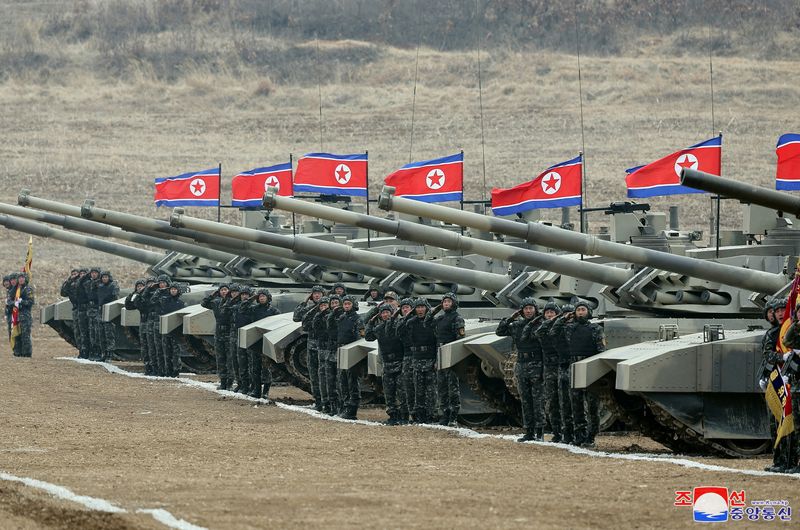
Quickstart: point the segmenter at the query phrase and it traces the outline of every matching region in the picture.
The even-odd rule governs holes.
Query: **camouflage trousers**
[[[87,311],[87,321],[88,327],[89,345],[87,349],[89,358],[94,359],[100,359],[102,356],[102,344],[100,324],[98,313],[98,309],[90,307]]]
[[[544,404],[543,400],[544,388],[544,367],[541,359],[534,359],[526,362],[517,362],[515,366],[515,371],[520,398],[522,406],[523,419],[523,423],[526,430],[532,430],[543,429],[544,425]]]
[[[311,388],[311,392],[316,406],[321,406],[322,400],[320,391],[319,368],[319,345],[317,340],[315,339],[308,338],[306,345],[306,364],[309,376]]]
[[[116,349],[116,330],[114,324],[111,322],[100,321],[99,323],[101,343],[101,353],[103,360],[112,360]]]
[[[261,352],[252,348],[244,349],[248,359],[249,378],[251,383],[251,388],[261,390],[260,385],[266,385],[267,393],[272,383],[272,375],[270,369],[265,364],[265,359]]]
[[[408,411],[409,412],[413,411],[415,407],[414,386],[412,359],[411,355],[405,355],[402,362],[402,370],[400,378],[400,391],[405,396],[405,400]]]
[[[245,360],[243,367],[240,361],[238,342],[238,329],[234,326],[232,326],[229,335],[229,351],[230,365],[232,369],[232,374],[239,388],[249,386],[249,375],[247,372],[247,366],[246,357],[242,356]]]
[[[439,406],[442,416],[454,419],[457,417],[460,409],[460,382],[455,372],[450,368],[446,368],[437,370],[437,391]]]
[[[414,392],[414,419],[418,422],[426,422],[431,421],[436,404],[435,389],[435,383],[436,375],[434,369],[435,359],[412,359],[413,380]]]
[[[73,338],[77,349],[79,353],[79,358],[83,356],[81,354],[82,350],[82,338],[79,329],[80,313],[77,307],[73,306],[72,311],[72,316]],[[10,322],[9,324],[9,333],[10,331]]]
[[[319,350],[319,371],[320,393],[323,406],[329,406],[333,411],[337,411],[340,407],[340,396],[337,385],[337,381],[338,371],[336,359],[336,348],[330,345],[324,345]]]
[[[546,418],[550,425],[553,436],[561,436],[561,427],[562,425],[558,387],[559,384],[558,365],[557,361],[546,359],[544,365],[544,401]]]
[[[361,400],[360,379],[361,368],[356,366],[346,370],[340,370],[339,379],[340,377],[341,396],[344,406],[358,408]]]
[[[569,388],[572,418],[572,431],[575,442],[593,442],[596,435],[599,429],[599,414],[598,405],[596,397],[590,394],[584,389],[579,389]],[[569,367],[566,372],[567,385],[569,385]]]
[[[152,325],[147,319],[140,320],[139,333],[140,350],[146,376],[147,375],[155,375],[155,371],[151,352],[152,348],[152,340],[151,336],[152,332]]]
[[[215,345],[216,363],[219,380],[224,385],[229,385],[231,380],[232,365],[229,355],[230,342],[229,327],[225,326],[217,326],[215,330]]]
[[[236,352],[237,362],[241,384],[244,388],[250,390],[254,382],[251,377],[251,367],[250,358],[247,349],[238,347],[238,329],[235,334],[236,336],[236,346],[234,350]]]
[[[32,330],[33,318],[31,313],[19,312],[18,323],[19,335],[16,337],[13,355],[20,357],[32,357],[32,341],[31,336]]]
[[[383,374],[382,379],[383,391],[386,404],[386,411],[390,418],[398,415],[406,419],[409,413],[405,390],[403,387],[403,361],[391,361],[383,364]]]
[[[164,375],[168,377],[178,377],[181,368],[180,353],[180,348],[177,342],[173,336],[169,334],[161,335],[161,353],[163,357]]]
[[[76,341],[78,344],[78,356],[82,359],[88,359],[91,344],[91,340],[89,334],[89,316],[87,310],[78,308],[78,317],[75,323],[75,333]]]
[[[154,316],[151,320],[152,331],[151,335],[152,339],[152,353],[155,363],[155,367],[156,375],[161,376],[168,376],[167,368],[165,363],[165,359],[162,336],[160,329],[160,320],[159,316]]]
[[[561,431],[564,442],[569,443],[573,441],[574,431],[570,382],[570,365],[566,363],[559,364],[558,371],[558,399],[560,408],[561,422]]]

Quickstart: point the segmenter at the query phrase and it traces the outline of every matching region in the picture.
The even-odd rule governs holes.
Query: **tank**
[[[639,266],[634,279],[661,270],[695,278],[710,282],[706,295],[698,297],[699,302],[716,304],[717,322],[694,318],[688,313],[665,316],[657,327],[642,318],[610,318],[602,321],[607,331],[616,329],[634,339],[626,345],[610,344],[615,347],[600,355],[572,364],[572,386],[587,389],[600,397],[607,408],[632,426],[678,452],[711,453],[726,456],[749,456],[769,449],[769,425],[762,392],[758,389],[756,372],[760,362],[759,342],[767,324],[760,318],[760,307],[766,298],[784,293],[788,282],[784,270],[793,268],[797,236],[787,224],[768,230],[760,242],[770,243],[765,252],[762,245],[733,245],[721,248],[720,259],[713,261],[712,249],[686,250],[686,256],[611,242],[542,225],[473,215],[450,208],[427,205],[421,211],[419,203],[391,196],[391,190],[384,190],[380,203],[381,207],[515,236],[563,250],[593,254],[614,259],[627,259]],[[725,294],[722,285],[734,286],[754,307],[734,312],[716,296]],[[733,187],[720,188],[716,182],[707,189],[751,201],[759,200],[764,207],[778,206],[771,190],[769,202],[754,194],[736,196]],[[687,179],[684,171],[684,184],[704,190],[706,186],[700,182]],[[641,340],[658,329],[659,338],[651,341]],[[682,298],[692,300],[697,295],[683,292]],[[719,177],[707,176],[705,182]]]

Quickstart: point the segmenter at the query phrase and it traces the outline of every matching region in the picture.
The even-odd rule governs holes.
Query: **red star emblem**
[[[691,168],[695,162],[687,158],[680,162],[675,163],[682,168]]]
[[[336,173],[337,173],[337,179],[341,181],[346,180],[347,176],[347,171],[343,169],[339,169]]]
[[[195,192],[199,193],[198,194],[202,193],[203,187],[201,183],[199,182],[195,182],[193,186],[192,186]]]
[[[547,188],[548,189],[556,189],[556,186],[559,181],[560,180],[556,178],[552,175],[551,174],[548,178],[543,181]]]

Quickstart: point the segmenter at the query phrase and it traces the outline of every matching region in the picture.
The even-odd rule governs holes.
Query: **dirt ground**
[[[178,518],[206,528],[328,527],[509,528],[671,527],[692,525],[690,508],[673,507],[675,490],[710,485],[746,490],[748,500],[774,498],[776,491],[791,504],[800,505],[795,479],[786,476],[760,477],[684,468],[670,463],[629,461],[571,454],[560,448],[515,443],[499,438],[473,439],[445,431],[415,427],[395,428],[321,420],[303,413],[234,399],[169,381],[135,379],[113,374],[96,365],[84,365],[56,359],[76,352],[50,333],[39,329],[32,360],[0,355],[0,400],[0,472],[42,480],[66,487],[76,493],[104,499],[128,511],[122,515],[91,512],[16,483],[0,481],[0,518],[3,528],[160,528],[149,515],[135,513],[137,509],[163,508]],[[639,436],[599,436],[598,450],[664,453],[663,448]],[[703,463],[751,469],[763,469],[765,458],[735,461],[694,457]],[[276,386],[271,397],[304,397],[297,390]],[[383,413],[373,408],[361,417],[379,419]]]

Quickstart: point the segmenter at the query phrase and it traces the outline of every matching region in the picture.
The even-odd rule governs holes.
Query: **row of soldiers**
[[[2,284],[6,291],[5,320],[6,318],[9,341],[11,339],[12,331],[14,310],[17,310],[18,334],[14,341],[12,354],[17,357],[32,357],[32,345],[31,336],[33,320],[32,313],[32,308],[35,302],[34,289],[29,283],[29,276],[24,272],[10,274],[3,277]]]
[[[133,291],[125,298],[124,305],[127,310],[138,310],[140,315],[139,338],[141,355],[144,363],[146,375],[169,377],[178,377],[181,366],[180,356],[181,348],[175,337],[170,334],[160,334],[160,316],[185,308],[185,303],[181,298],[185,286],[171,281],[168,275],[161,275],[156,278],[150,277],[136,280]]]
[[[278,310],[272,306],[272,294],[266,289],[253,290],[249,287],[233,283],[220,285],[202,300],[201,305],[213,311],[216,320],[215,339],[215,347],[217,367],[220,383],[218,389],[234,391],[258,398],[267,397],[272,381],[271,373],[260,352],[251,348],[240,348],[238,341],[238,330],[242,327],[267,317],[279,314]]]
[[[113,358],[116,340],[115,329],[111,323],[102,321],[102,308],[104,304],[109,303],[119,298],[119,288],[111,273],[98,267],[73,268],[69,276],[62,284],[60,292],[61,296],[68,297],[72,305],[74,329],[74,335],[80,358],[95,360],[109,360]]]
[[[498,336],[511,336],[517,355],[515,371],[522,407],[525,432],[519,441],[542,440],[546,421],[550,424],[554,442],[563,442],[585,447],[593,447],[595,438],[599,430],[599,412],[596,397],[582,389],[572,389],[570,383],[570,364],[604,351],[606,344],[603,328],[591,321],[592,315],[591,307],[585,302],[560,307],[552,302],[546,303],[541,314],[534,298],[527,298],[522,301],[520,309],[509,317],[501,320],[496,332]]]
[[[301,323],[307,334],[308,364],[315,407],[318,411],[348,419],[356,419],[361,397],[359,383],[362,367],[338,370],[337,349],[365,337],[369,341],[376,341],[383,366],[383,385],[390,425],[433,422],[439,410],[439,424],[455,425],[460,408],[460,391],[458,379],[451,369],[436,367],[438,347],[465,336],[465,324],[457,309],[457,298],[452,292],[444,296],[441,304],[433,310],[425,299],[397,299],[396,293],[388,292],[381,298],[377,289],[367,293],[363,299],[376,304],[363,318],[359,314],[358,299],[346,294],[345,285],[336,283],[329,294],[322,286],[314,286],[308,298],[295,309],[293,319]]]
[[[800,360],[796,352],[800,352],[800,306],[796,307],[790,316],[791,322],[782,338],[783,348],[779,347],[781,330],[787,304],[787,299],[775,299],[765,306],[764,317],[770,325],[762,340],[762,349],[763,357],[759,382],[763,391],[771,384],[770,377],[777,367],[779,375],[791,388],[791,395],[794,429],[800,428],[800,391],[798,391],[800,379]],[[796,473],[800,473],[800,433],[795,432],[783,438],[773,450],[773,464],[765,468],[766,471]],[[773,440],[777,433],[777,422],[772,429]],[[790,349],[784,354],[781,349]]]

